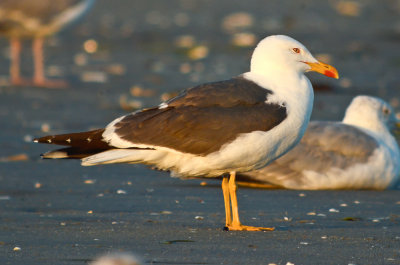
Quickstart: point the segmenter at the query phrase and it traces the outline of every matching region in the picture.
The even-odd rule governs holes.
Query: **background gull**
[[[378,98],[367,96],[356,96],[347,109],[343,122],[312,121],[299,145],[282,157],[276,160],[266,167],[238,176],[238,180],[245,185],[256,186],[260,187],[266,183],[290,189],[384,189],[392,186],[398,181],[400,172],[400,154],[398,145],[390,131],[400,124],[396,117],[392,108],[388,103]]]
[[[45,78],[44,69],[44,59],[43,50],[44,38],[56,33],[66,26],[80,17],[87,11],[95,0],[41,0],[37,1],[25,0],[2,0],[0,3],[0,34],[6,36],[10,41],[11,58],[10,71],[10,77],[12,85],[27,85],[31,84],[22,78],[20,74],[20,55],[22,47],[21,39],[33,39],[32,47],[32,51],[34,63],[34,75],[32,84],[37,86],[54,87],[65,86],[66,84],[61,81],[50,81]]]

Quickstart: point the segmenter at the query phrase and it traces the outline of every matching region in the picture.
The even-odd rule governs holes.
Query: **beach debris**
[[[126,67],[122,64],[118,63],[114,63],[106,66],[105,71],[110,74],[120,76],[125,74],[126,72]]]
[[[155,92],[154,90],[150,89],[146,89],[140,86],[136,85],[135,85],[130,88],[130,94],[135,97],[150,97],[154,96]]]
[[[359,217],[345,217],[340,220],[344,221],[359,221],[363,220]]]
[[[108,77],[107,73],[100,71],[86,71],[81,74],[80,78],[82,82],[86,82],[101,83],[106,83],[108,79]]]
[[[336,5],[334,6],[336,10],[340,15],[354,17],[359,16],[361,12],[361,4],[355,1],[340,1],[334,4]]]
[[[107,254],[99,257],[97,258],[93,261],[88,264],[90,265],[141,265],[142,263],[137,257],[132,254],[128,253],[110,253],[112,254]]]
[[[207,46],[203,45],[198,45],[188,50],[187,56],[192,60],[198,60],[203,59],[207,57],[209,53],[209,49]]]
[[[86,52],[90,54],[96,53],[98,49],[98,43],[97,41],[93,39],[89,39],[84,42],[83,47]]]
[[[195,37],[191,35],[182,35],[175,38],[174,43],[176,47],[181,48],[192,48],[196,43]]]
[[[23,139],[25,141],[23,142],[31,143],[32,142],[34,137],[31,135],[25,135]]]
[[[237,32],[242,31],[249,28],[254,25],[254,17],[250,14],[246,12],[237,12],[229,15],[223,18],[221,27],[225,32],[229,33],[233,33]]]
[[[137,109],[141,109],[143,105],[143,103],[139,100],[132,99],[128,99],[128,96],[123,94],[124,95],[120,95],[119,102],[120,107],[124,110],[129,111],[135,110]]]
[[[125,190],[119,189],[115,192],[118,194],[127,194],[127,192]]]
[[[241,33],[237,33],[232,36],[232,38],[231,42],[234,46],[243,47],[251,47],[255,45],[257,41],[257,37],[252,33],[243,32]]]
[[[97,181],[94,179],[88,179],[84,181],[84,184],[93,184]]]
[[[46,132],[46,133],[50,131],[50,124],[46,123],[43,123],[41,126],[41,130],[42,132]]]
[[[20,153],[22,154],[18,154],[5,157],[0,157],[0,162],[12,162],[21,161],[25,161],[29,160],[29,157],[24,153]]]
[[[88,55],[84,53],[78,53],[74,55],[74,63],[79,66],[83,66],[88,64]]]
[[[163,241],[159,243],[162,244],[168,244],[183,243],[192,243],[196,241],[190,240],[169,240],[167,241]]]

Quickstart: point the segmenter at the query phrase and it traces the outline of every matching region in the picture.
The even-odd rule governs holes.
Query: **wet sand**
[[[155,1],[99,0],[89,14],[75,25],[47,41],[47,73],[54,78],[64,78],[70,83],[68,89],[53,89],[9,86],[6,79],[8,70],[7,41],[0,39],[0,238],[0,264],[85,264],[98,255],[111,251],[131,251],[149,264],[400,264],[400,189],[384,191],[306,191],[239,189],[239,208],[243,224],[277,227],[275,232],[227,232],[222,230],[225,216],[220,181],[210,179],[204,187],[199,180],[182,180],[170,178],[168,173],[155,171],[140,165],[116,165],[81,168],[78,161],[59,161],[41,160],[38,155],[53,147],[30,143],[32,137],[102,127],[115,118],[139,107],[149,107],[160,103],[161,98],[195,84],[229,78],[247,70],[253,45],[240,47],[231,40],[235,33],[249,33],[239,41],[258,40],[270,34],[287,34],[301,41],[319,58],[337,67],[342,78],[337,81],[313,74],[308,75],[316,88],[313,119],[341,120],[345,107],[355,95],[364,94],[382,97],[400,111],[400,19],[400,4],[391,1],[373,2],[320,1],[237,1]],[[26,76],[32,75],[29,43],[25,44],[23,72]],[[92,38],[99,46],[93,54],[83,44]],[[242,16],[227,16],[243,11]]]

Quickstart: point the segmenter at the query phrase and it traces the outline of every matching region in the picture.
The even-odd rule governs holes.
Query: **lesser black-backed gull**
[[[383,189],[392,187],[399,180],[400,170],[400,154],[399,147],[391,131],[400,125],[400,121],[396,117],[392,108],[388,103],[378,98],[367,96],[356,96],[347,109],[342,122],[317,121],[310,122],[307,131],[299,144],[285,155],[263,168],[258,170],[245,173],[238,177],[238,182],[248,186],[261,187],[267,184],[290,189],[304,189],[308,190],[327,189]]]
[[[44,38],[57,32],[84,14],[95,0],[0,0],[0,34],[6,36],[10,41],[11,58],[10,73],[10,77],[12,85],[27,85],[31,84],[23,79],[20,74],[20,53],[22,48],[21,39],[33,39],[32,49],[34,64],[34,75],[32,84],[37,86],[54,87],[65,86],[65,83],[61,81],[50,81],[45,78],[43,48]]]
[[[87,132],[41,137],[35,142],[64,145],[69,147],[44,154],[43,158],[81,158],[84,166],[115,163],[141,163],[155,166],[159,169],[171,171],[173,176],[188,177],[194,176],[217,177],[225,174],[222,183],[226,215],[226,227],[230,230],[271,230],[271,228],[245,226],[240,223],[237,202],[235,177],[237,172],[243,172],[260,168],[285,153],[299,142],[306,129],[312,109],[313,101],[313,90],[310,82],[304,73],[308,71],[315,71],[330,77],[339,78],[335,68],[317,61],[303,45],[290,37],[280,35],[268,37],[262,40],[255,49],[251,59],[251,67],[250,71],[229,80],[200,85],[186,90],[176,97],[154,108],[141,110],[116,119],[103,129]]]

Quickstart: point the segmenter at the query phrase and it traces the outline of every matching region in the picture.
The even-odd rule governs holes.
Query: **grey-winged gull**
[[[250,71],[229,80],[204,84],[187,89],[176,97],[155,107],[138,111],[116,119],[104,128],[86,132],[48,136],[33,140],[36,142],[63,145],[68,147],[43,154],[43,158],[80,158],[84,166],[115,163],[141,163],[154,166],[162,170],[169,170],[173,176],[186,177],[198,176],[215,177],[224,175],[222,183],[226,216],[226,228],[230,230],[273,230],[273,228],[254,227],[242,225],[239,219],[236,191],[236,172],[242,172],[260,168],[295,146],[300,140],[306,129],[312,109],[313,101],[313,90],[310,82],[304,73],[308,71],[315,71],[330,77],[338,78],[337,70],[331,66],[317,61],[301,43],[287,36],[279,35],[267,37],[259,42],[252,55]]]
[[[400,122],[396,117],[392,108],[388,103],[378,98],[367,96],[356,96],[347,109],[342,122],[312,121],[300,143],[285,155],[264,168],[254,171],[243,173],[243,176],[238,176],[238,182],[249,186],[261,187],[265,184],[269,184],[290,189],[304,189],[308,190],[327,189],[384,189],[392,186],[398,181],[400,173],[400,154],[399,147],[391,132],[394,128],[399,127]]]
[[[10,71],[10,77],[12,85],[27,85],[31,84],[23,79],[20,74],[20,53],[22,48],[21,39],[33,39],[32,49],[34,64],[34,75],[32,84],[37,86],[54,87],[65,86],[65,82],[59,81],[51,81],[45,78],[44,69],[43,42],[45,38],[59,31],[64,27],[74,21],[87,11],[95,0],[0,0],[0,34],[6,36],[10,41],[11,60]]]

